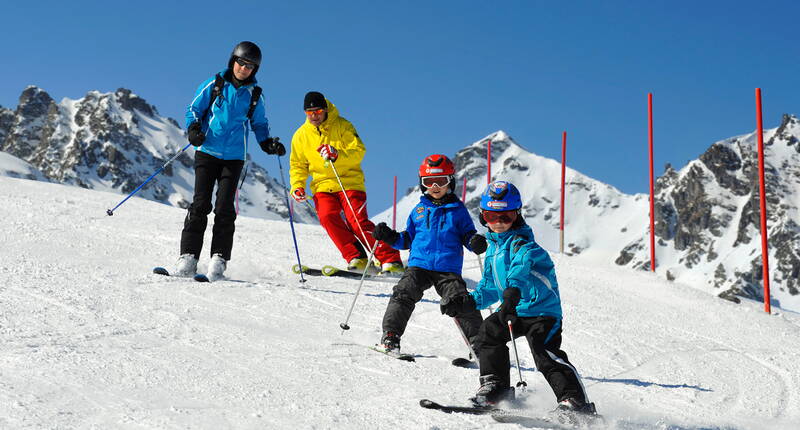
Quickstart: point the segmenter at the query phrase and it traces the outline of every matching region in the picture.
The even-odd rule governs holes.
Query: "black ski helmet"
[[[255,43],[248,41],[243,41],[236,45],[232,53],[228,64],[228,68],[231,69],[236,58],[241,58],[255,64],[256,68],[252,71],[254,75],[257,71],[260,65],[262,56],[260,48]]]

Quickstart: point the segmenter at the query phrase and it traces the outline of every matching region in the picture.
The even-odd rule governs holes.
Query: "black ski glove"
[[[476,303],[471,294],[463,294],[456,296],[442,299],[440,306],[442,314],[445,314],[451,317],[455,317],[460,314],[476,309]]]
[[[521,293],[519,289],[515,287],[509,287],[504,290],[503,295],[503,302],[501,305],[498,313],[500,318],[506,325],[511,321],[512,325],[516,323],[517,315],[516,308],[521,300]]]
[[[285,146],[279,141],[279,137],[270,137],[259,143],[261,150],[270,155],[275,155],[282,156],[286,154]]]
[[[202,125],[198,122],[193,122],[188,128],[188,140],[193,146],[198,147],[203,144],[206,137],[202,130]]]
[[[474,234],[469,241],[469,246],[473,253],[479,255],[483,253],[487,250],[487,242],[484,236],[479,234]]]
[[[392,244],[398,240],[400,235],[398,232],[388,227],[389,226],[385,223],[382,222],[376,225],[372,233],[373,238],[377,240],[382,241],[388,244]]]

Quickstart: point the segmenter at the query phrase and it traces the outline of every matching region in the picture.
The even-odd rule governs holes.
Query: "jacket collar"
[[[486,237],[491,240],[499,244],[504,243],[510,238],[517,236],[522,236],[530,241],[534,241],[534,237],[532,229],[526,224],[524,224],[517,228],[512,229],[502,233],[496,233],[492,231],[488,231]]]

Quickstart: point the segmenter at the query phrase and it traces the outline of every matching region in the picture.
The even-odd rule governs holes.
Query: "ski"
[[[471,360],[470,360],[466,358],[460,357],[452,360],[451,363],[453,366],[460,367],[464,368],[477,369],[478,367],[477,363],[476,363]]]
[[[399,360],[411,362],[415,362],[415,359],[413,355],[392,351],[388,351],[376,345],[377,346],[372,346],[368,348],[380,353],[384,354],[390,357],[395,358]]]
[[[561,430],[572,430],[576,427],[559,423],[549,418],[519,415],[511,414],[505,411],[495,411],[491,413],[491,417],[496,421],[502,423],[508,423],[517,424],[523,427],[530,428]]]
[[[348,279],[360,280],[362,277],[362,273],[339,269],[333,266],[326,265],[319,269],[313,268],[303,265],[302,273],[311,276],[319,276],[338,277]],[[367,273],[366,280],[384,282],[396,282],[396,279],[380,276],[373,274]],[[292,266],[292,272],[298,274],[301,272],[299,266],[296,264]]]
[[[168,270],[163,267],[159,267],[161,266],[157,267],[154,267],[152,271],[152,273],[164,276],[171,276]]]
[[[210,282],[210,280],[206,275],[198,273],[193,276],[193,279],[198,282]]]
[[[461,413],[477,415],[481,415],[494,413],[502,413],[503,410],[489,406],[483,407],[476,407],[456,406],[442,405],[427,399],[422,399],[419,403],[422,408],[437,410],[447,413]]]

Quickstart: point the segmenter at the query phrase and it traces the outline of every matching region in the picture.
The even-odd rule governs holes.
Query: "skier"
[[[481,198],[479,222],[487,228],[488,250],[485,255],[484,276],[470,296],[477,309],[484,309],[498,300],[502,303],[498,311],[489,316],[480,327],[479,338],[481,345],[479,354],[481,386],[473,400],[479,406],[492,405],[506,399],[513,399],[514,390],[510,385],[510,369],[508,343],[511,339],[507,322],[512,323],[514,338],[525,336],[531,349],[537,369],[542,373],[557,397],[558,410],[588,414],[596,414],[594,403],[589,402],[579,374],[561,349],[562,315],[561,304],[554,266],[549,254],[536,243],[532,230],[525,222],[521,212],[522,203],[520,193],[512,183],[497,181],[489,185]]]
[[[175,274],[179,276],[193,276],[196,272],[198,259],[202,248],[208,215],[212,209],[211,199],[215,184],[218,188],[214,205],[215,215],[211,248],[211,260],[208,267],[208,278],[213,281],[222,277],[231,255],[236,220],[235,199],[236,188],[247,152],[247,138],[251,127],[263,151],[269,154],[285,155],[286,150],[277,137],[271,138],[265,110],[264,99],[255,85],[262,54],[257,45],[251,42],[245,41],[236,45],[228,61],[227,68],[201,84],[187,109],[186,120],[189,141],[195,148],[195,187],[193,200],[189,207],[182,232],[180,246],[180,255]]]
[[[348,270],[367,270],[368,252],[376,242],[370,234],[375,227],[367,215],[364,176],[361,165],[366,149],[354,126],[339,114],[338,108],[319,92],[311,91],[305,95],[303,108],[307,117],[305,122],[297,129],[292,139],[290,161],[291,196],[299,203],[308,199],[305,188],[309,175],[311,179],[310,185],[319,220],[347,263]],[[404,270],[399,252],[384,244],[379,244],[375,252],[376,262],[382,274],[399,274]],[[342,211],[346,221],[342,219]]]
[[[463,261],[463,246],[478,254],[486,250],[486,240],[481,236],[477,236],[474,224],[465,206],[455,195],[454,165],[445,155],[435,154],[425,158],[419,169],[420,188],[423,194],[408,217],[406,230],[400,233],[380,222],[375,228],[373,236],[397,249],[411,249],[406,271],[395,287],[386,309],[382,324],[383,332],[381,342],[386,351],[399,353],[401,336],[403,335],[416,303],[422,299],[425,290],[433,286],[441,297],[441,312],[457,319],[474,350],[478,351],[478,331],[483,318],[470,297],[461,274]]]

